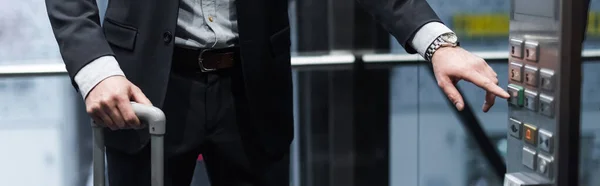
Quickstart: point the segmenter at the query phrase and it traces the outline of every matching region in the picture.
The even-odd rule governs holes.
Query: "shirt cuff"
[[[412,45],[421,56],[425,58],[425,53],[427,49],[436,38],[443,34],[454,32],[445,25],[439,22],[431,22],[426,24],[417,31],[413,38],[411,42]]]
[[[103,56],[91,62],[86,65],[75,75],[74,80],[79,87],[79,91],[84,99],[85,99],[90,91],[99,83],[105,79],[112,76],[125,76],[118,63],[116,59],[112,56]]]

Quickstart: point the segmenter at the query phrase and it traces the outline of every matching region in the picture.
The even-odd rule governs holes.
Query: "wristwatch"
[[[436,38],[430,45],[427,49],[425,53],[425,58],[427,61],[431,61],[434,53],[440,48],[443,47],[453,47],[460,46],[457,35],[452,32],[448,32],[450,33],[445,33]]]

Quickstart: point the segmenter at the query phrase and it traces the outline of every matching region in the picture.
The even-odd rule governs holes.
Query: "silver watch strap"
[[[444,46],[458,46],[460,45],[458,41],[448,41],[443,38],[445,34],[443,34],[434,39],[425,52],[425,60],[430,61],[431,61],[435,52],[436,51],[440,48]],[[445,33],[448,34],[455,34],[453,33]]]
[[[424,56],[427,61],[431,61],[434,53],[435,53],[435,51],[441,47],[442,43],[444,43],[443,39],[440,37],[442,36],[438,36],[429,46],[426,51]]]

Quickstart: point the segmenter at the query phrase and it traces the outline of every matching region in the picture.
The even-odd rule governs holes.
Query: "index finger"
[[[507,100],[510,96],[507,92],[496,84],[491,80],[485,76],[477,72],[471,72],[466,75],[463,79],[470,82],[487,91],[490,92],[495,95],[501,97]]]

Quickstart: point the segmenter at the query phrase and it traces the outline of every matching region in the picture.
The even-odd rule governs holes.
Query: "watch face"
[[[457,43],[458,42],[458,38],[457,38],[456,34],[450,33],[448,34],[444,34],[442,35],[442,39],[447,42],[453,43]]]

